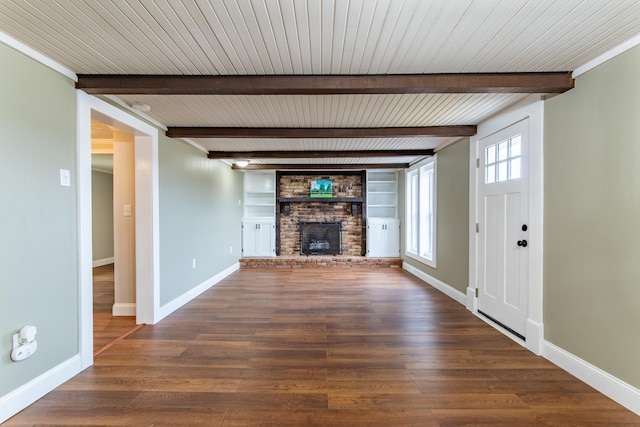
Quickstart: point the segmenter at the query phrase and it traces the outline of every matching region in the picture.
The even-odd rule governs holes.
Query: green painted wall
[[[76,96],[73,82],[0,43],[0,127],[2,131],[0,157],[0,199],[3,207],[0,211],[0,387],[1,396],[33,379],[78,353],[78,281],[76,173]],[[13,333],[26,325],[37,326],[38,351],[30,358],[18,363],[10,361]],[[68,169],[71,173],[71,187],[60,186],[59,169]]]
[[[114,257],[114,226],[113,203],[113,174],[96,171],[92,171],[92,250],[93,260],[101,260]]]
[[[187,144],[161,136],[159,145],[160,271],[160,304],[164,305],[239,261],[241,250],[241,229],[242,207],[237,202],[242,199],[242,173],[219,161],[207,159],[207,154]],[[192,268],[192,261],[195,257],[196,269]]]
[[[465,295],[468,286],[469,244],[468,234],[469,220],[469,139],[465,138],[439,151],[437,155],[437,168],[436,185],[437,203],[436,268],[431,267],[405,255],[403,255],[404,262],[451,286]],[[402,223],[405,217],[405,172],[400,172],[399,177],[399,213]],[[404,226],[401,238],[401,245],[403,254],[405,246]]]
[[[640,388],[640,307],[640,48],[637,47],[577,78],[575,89],[550,99],[545,103],[545,154],[544,307],[545,339],[627,382]]]

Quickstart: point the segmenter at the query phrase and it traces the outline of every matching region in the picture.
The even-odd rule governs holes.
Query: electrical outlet
[[[234,253],[233,252],[233,248],[234,247],[230,246],[230,254]]]
[[[192,263],[192,268],[195,269],[196,267],[196,260],[197,259],[193,258]]]
[[[21,361],[29,357],[35,353],[37,349],[37,341],[33,341],[29,343],[21,345],[13,349],[11,353],[11,359],[14,361]]]

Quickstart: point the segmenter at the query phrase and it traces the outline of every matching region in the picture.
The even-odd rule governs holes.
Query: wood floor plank
[[[103,266],[93,268],[93,328],[94,352],[100,349],[136,326],[136,321],[135,316],[113,316],[112,313],[115,300],[114,291],[114,264],[108,264]]]
[[[640,426],[640,418],[554,365],[507,338],[442,293],[401,270],[239,270],[155,325],[146,325],[98,355],[90,367],[6,422],[6,426],[64,425],[144,426],[409,426],[434,427],[481,426]]]

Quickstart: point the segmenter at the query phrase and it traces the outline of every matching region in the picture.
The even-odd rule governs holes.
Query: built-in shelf
[[[397,171],[382,171],[368,171],[367,176],[367,209],[369,218],[397,218]]]
[[[244,174],[244,219],[269,218],[275,219],[275,176],[274,172],[255,172],[251,171]]]

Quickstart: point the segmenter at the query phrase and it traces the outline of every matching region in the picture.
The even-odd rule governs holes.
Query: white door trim
[[[529,118],[529,155],[528,159],[529,181],[529,245],[528,249],[529,263],[528,317],[526,323],[526,348],[539,355],[541,354],[544,337],[543,330],[543,288],[542,284],[543,266],[543,147],[544,104],[539,95],[532,95],[498,115],[480,124],[476,135],[471,137],[470,146],[469,237],[469,287],[467,291],[467,308],[477,314],[477,300],[475,296],[477,285],[478,252],[476,226],[478,219],[478,189],[476,161],[479,157],[478,146],[480,140],[519,121]]]
[[[107,123],[133,134],[135,139],[136,235],[136,309],[137,323],[155,324],[159,319],[159,255],[158,160],[158,129],[131,115],[99,99],[77,90],[77,172],[79,279],[80,284],[79,297],[80,311],[79,315],[81,370],[93,364],[92,239],[91,170],[91,115],[97,115]]]

